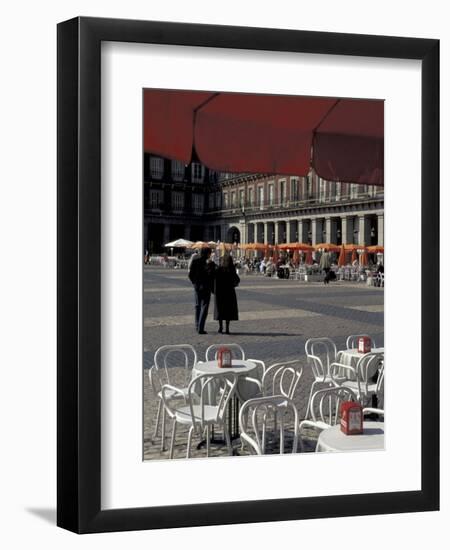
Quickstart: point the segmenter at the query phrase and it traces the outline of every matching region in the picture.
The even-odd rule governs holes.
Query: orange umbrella
[[[321,250],[329,252],[339,252],[341,248],[337,245],[330,243],[322,243],[314,245],[314,249],[317,250]]]
[[[305,243],[294,242],[292,243],[288,243],[280,244],[279,247],[280,250],[295,250],[310,251],[314,250],[314,247],[310,245]]]
[[[249,243],[245,245],[241,245],[246,249],[251,250],[263,250],[268,249],[270,245],[263,243]]]
[[[272,259],[273,263],[277,264],[279,257],[279,249],[278,245],[275,245],[273,249],[273,255]]]
[[[358,249],[354,248],[352,251],[351,263],[353,264],[356,260],[357,262],[357,254],[356,250]]]
[[[205,248],[209,248],[211,247],[209,243],[202,241],[197,241],[190,246],[190,248],[194,249]]]
[[[375,245],[373,246],[368,246],[366,249],[368,253],[384,253],[384,246],[379,245]]]
[[[299,250],[297,249],[294,250],[293,259],[293,264],[296,266],[298,266],[300,262],[300,259]]]
[[[344,245],[342,245],[341,248],[338,260],[338,266],[344,266],[346,263],[346,254]]]
[[[311,265],[313,264],[312,251],[307,251],[306,254],[305,263],[309,265]]]
[[[369,262],[368,263],[368,259],[367,252],[364,250],[360,256],[360,265],[363,266],[367,266]]]

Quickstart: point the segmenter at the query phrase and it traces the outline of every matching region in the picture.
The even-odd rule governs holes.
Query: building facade
[[[314,245],[325,242],[339,244],[384,245],[384,187],[325,181],[312,171],[307,177],[264,174],[229,174],[212,171],[196,161],[186,166],[182,163],[144,154],[144,244],[151,253],[164,251],[164,244],[177,238],[238,243],[255,242],[273,244],[292,242],[302,242]]]

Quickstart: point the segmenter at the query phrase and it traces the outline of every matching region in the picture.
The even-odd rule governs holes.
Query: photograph
[[[384,451],[384,323],[385,245],[384,216],[384,98],[322,97],[163,89],[143,89],[143,249],[143,461],[323,452]]]

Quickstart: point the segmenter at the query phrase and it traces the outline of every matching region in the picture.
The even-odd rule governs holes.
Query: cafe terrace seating
[[[246,359],[244,348],[237,344],[223,344],[233,350],[233,358],[237,362],[233,372],[218,368],[217,353],[222,344],[208,347],[204,362],[198,361],[198,354],[190,344],[161,346],[156,352],[149,376],[154,398],[158,403],[155,423],[154,440],[158,435],[161,422],[161,452],[165,451],[166,417],[172,420],[169,457],[173,459],[177,425],[188,426],[186,457],[191,457],[192,436],[198,435],[206,445],[206,455],[209,456],[213,430],[216,426],[222,432],[228,455],[233,453],[233,438],[240,438],[242,447],[254,454],[266,454],[268,441],[279,446],[280,453],[303,451],[302,434],[304,430],[315,433],[333,427],[339,420],[339,406],[344,400],[359,401],[362,406],[372,405],[365,413],[384,418],[384,348],[373,348],[373,352],[358,354],[357,341],[360,336],[368,337],[373,347],[376,341],[368,335],[349,335],[346,342],[346,349],[338,351],[334,341],[325,337],[308,339],[305,345],[306,363],[302,357],[293,360],[276,363],[266,368],[263,361]],[[182,372],[183,384],[177,383],[171,371],[173,366],[177,366],[178,376]],[[286,452],[287,416],[290,416],[288,433],[292,446]],[[354,365],[342,363],[342,358],[352,360]],[[235,425],[232,432],[230,418],[235,418]],[[300,418],[300,411],[306,411],[304,418]]]

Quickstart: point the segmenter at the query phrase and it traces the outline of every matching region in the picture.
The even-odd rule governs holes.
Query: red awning
[[[194,146],[200,162],[212,169],[227,172],[244,172],[307,175],[312,164],[319,176],[329,180],[383,185],[383,155],[384,105],[382,100],[359,100],[313,97],[179,91],[173,90],[145,90],[144,95],[144,151],[190,163]]]

